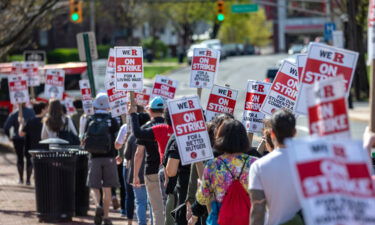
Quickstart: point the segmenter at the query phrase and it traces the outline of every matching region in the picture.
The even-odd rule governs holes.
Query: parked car
[[[304,45],[300,44],[295,44],[291,45],[291,46],[288,51],[288,54],[291,55],[301,53],[302,51],[305,47]]]
[[[224,59],[227,57],[227,53],[226,52],[223,48],[221,43],[220,40],[216,39],[211,39],[209,40],[203,41],[200,43],[196,44],[192,44],[189,48],[187,52],[187,61],[190,66],[193,55],[193,52],[194,48],[208,48],[220,51],[220,59]]]

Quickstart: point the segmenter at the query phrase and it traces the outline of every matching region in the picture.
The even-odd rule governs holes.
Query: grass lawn
[[[150,79],[154,78],[156,74],[164,74],[169,72],[173,70],[178,68],[180,66],[144,66],[144,77]]]

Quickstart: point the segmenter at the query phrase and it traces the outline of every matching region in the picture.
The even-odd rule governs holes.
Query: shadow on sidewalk
[[[4,214],[8,215],[19,216],[30,218],[31,217],[36,217],[36,213],[33,211],[20,211],[12,210],[0,209],[0,214]]]

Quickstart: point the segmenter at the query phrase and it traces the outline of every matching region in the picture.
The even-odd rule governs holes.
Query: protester
[[[76,129],[78,132],[80,129],[80,119],[83,114],[84,114],[82,102],[80,99],[75,99],[73,102],[73,106],[75,107],[75,111],[71,116],[71,118]]]
[[[124,180],[126,183],[127,198],[126,199],[127,206],[128,224],[132,223],[133,216],[134,202],[134,196],[135,198],[137,219],[139,225],[146,225],[147,223],[146,213],[147,209],[147,193],[144,181],[144,157],[142,161],[141,167],[138,174],[140,182],[140,184],[132,187],[133,183],[134,163],[134,157],[137,149],[136,138],[131,132],[128,138],[124,154],[124,158],[126,159],[126,166],[124,166]],[[140,126],[142,126],[147,123],[151,119],[147,113],[139,113],[137,114]],[[115,143],[117,149],[121,148],[125,141],[124,135],[120,130]],[[130,192],[133,191],[133,194]]]
[[[287,138],[293,138],[296,134],[296,121],[294,115],[289,111],[284,109],[275,112],[272,116],[271,121],[271,131],[272,143],[274,143],[276,148],[270,153],[255,162],[251,167],[249,175],[249,188],[252,206],[250,218],[252,225],[264,224],[271,225],[277,225],[291,220],[301,208],[297,195],[297,191],[294,185],[290,168],[288,161],[288,150],[285,146],[284,143]],[[280,173],[282,170],[282,176]]]
[[[49,103],[47,116],[43,120],[43,125],[41,135],[41,139],[54,138],[61,138],[66,140],[70,142],[70,144],[75,144],[74,136],[78,137],[77,136],[77,132],[71,119],[64,114],[62,105],[59,100],[55,99],[51,99]]]
[[[111,187],[118,187],[120,186],[118,178],[116,162],[115,158],[117,154],[114,145],[115,135],[118,130],[118,125],[115,119],[111,117],[108,112],[109,106],[108,96],[103,93],[99,93],[93,102],[93,106],[95,111],[94,115],[89,117],[85,126],[85,133],[83,139],[85,149],[89,151],[94,152],[92,149],[96,149],[94,153],[90,153],[88,178],[87,179],[87,186],[93,189],[96,207],[94,221],[96,225],[102,224],[103,220],[105,225],[110,225],[112,223],[108,216],[111,199]],[[100,189],[102,189],[103,195],[103,208],[100,204],[101,196]]]
[[[175,135],[173,135],[168,142],[166,149],[165,165],[165,169],[166,173],[169,178],[177,177],[177,184],[175,188],[176,198],[175,200],[177,207],[174,218],[175,220],[175,224],[182,225],[187,224],[186,215],[186,206],[181,205],[185,203],[186,199],[189,181],[190,175],[190,164],[188,165],[182,166],[180,156],[176,139]],[[170,125],[171,125],[170,119],[166,119]]]
[[[47,104],[43,102],[37,102],[33,104],[33,109],[35,113],[35,117],[29,120],[25,123],[21,123],[19,127],[19,137],[25,137],[25,145],[26,167],[26,185],[31,185],[30,180],[32,172],[33,166],[31,160],[31,156],[29,150],[33,149],[37,150],[43,148],[43,145],[39,144],[39,142],[41,139],[41,133],[43,125],[42,119],[47,112]]]
[[[164,224],[164,205],[163,200],[162,193],[160,189],[160,183],[158,175],[160,163],[160,155],[158,151],[158,146],[156,141],[144,140],[137,138],[137,144],[145,147],[138,147],[135,155],[134,165],[134,173],[133,184],[137,186],[141,183],[138,175],[140,168],[145,153],[146,151],[145,178],[145,183],[147,192],[152,208],[152,212],[154,219],[155,225],[160,225]],[[148,112],[151,118],[150,122],[142,126],[141,129],[150,128],[156,125],[165,123],[164,122],[163,114],[164,110],[164,101],[159,97],[155,97],[149,104]]]
[[[197,197],[196,195],[197,200],[192,207],[193,216],[189,219],[189,224],[195,224],[199,216],[203,215],[205,211],[205,205],[211,205],[211,210],[209,218],[207,220],[207,224],[217,224],[218,217],[220,210],[221,204],[227,193],[227,191],[235,180],[238,180],[245,189],[246,190],[248,182],[248,171],[256,158],[246,154],[249,148],[249,141],[247,137],[246,131],[242,123],[236,120],[230,119],[223,122],[221,126],[218,127],[214,143],[214,148],[223,154],[207,162],[204,169],[201,186],[198,188]],[[232,215],[233,219],[237,215]],[[242,218],[244,222],[247,219]],[[245,198],[249,198],[247,195]]]
[[[23,118],[19,118],[19,109],[18,109],[10,114],[4,124],[4,130],[6,135],[12,140],[13,144],[17,157],[17,168],[19,176],[19,184],[23,184],[24,163],[25,151],[24,153],[25,143],[25,139],[26,138],[19,136],[18,132],[19,128],[19,120],[26,122],[31,119],[35,117],[35,114],[33,110],[26,107],[25,108],[25,104],[21,104]]]
[[[166,146],[169,139],[173,133],[173,128],[170,123],[164,124],[158,124],[151,127],[145,128],[140,128],[138,121],[134,112],[135,108],[134,107],[129,109],[129,112],[131,116],[131,120],[133,132],[135,137],[140,140],[149,141],[156,141],[158,145],[158,149],[160,158],[160,162],[162,162]],[[164,171],[164,167],[160,167],[158,174],[159,175],[160,187],[163,198],[164,206],[168,198],[167,197],[166,192],[164,184],[168,182],[165,178],[166,178]],[[170,117],[167,107],[164,111],[164,117],[165,119]],[[156,101],[162,102],[164,101],[161,97],[157,97],[153,99]]]

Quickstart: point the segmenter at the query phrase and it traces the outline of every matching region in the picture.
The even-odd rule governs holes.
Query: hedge
[[[74,48],[57,48],[47,53],[47,62],[50,64],[56,63],[75,62],[79,61],[79,56],[78,49]],[[99,58],[107,58],[110,47],[111,46],[103,45],[99,45],[98,47],[97,45],[98,54]]]

